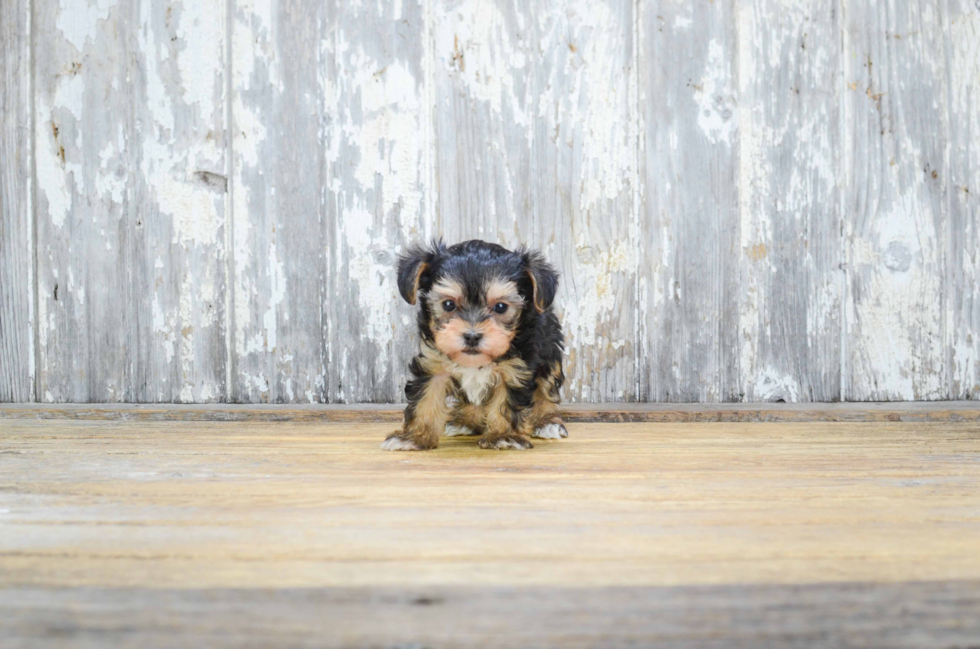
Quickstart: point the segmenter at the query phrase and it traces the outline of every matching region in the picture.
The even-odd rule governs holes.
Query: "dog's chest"
[[[493,381],[493,371],[491,365],[477,368],[457,366],[453,371],[453,374],[458,381],[469,402],[475,405],[481,405],[486,397],[488,389]]]

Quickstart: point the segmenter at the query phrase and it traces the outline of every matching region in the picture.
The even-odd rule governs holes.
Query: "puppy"
[[[411,305],[419,304],[417,321],[420,335],[420,353],[411,361],[403,429],[391,434],[381,446],[386,450],[425,450],[437,447],[440,435],[480,435],[478,445],[485,449],[532,449],[528,436],[555,440],[568,435],[562,421],[559,392],[564,380],[562,365],[563,339],[560,323],[551,309],[558,285],[558,275],[538,252],[521,248],[514,252],[484,241],[474,240],[447,247],[440,240],[427,247],[414,247],[398,260],[398,284],[401,295]]]

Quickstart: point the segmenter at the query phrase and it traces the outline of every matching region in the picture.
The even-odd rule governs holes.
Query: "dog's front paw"
[[[414,441],[410,439],[398,436],[397,434],[390,435],[382,444],[381,449],[389,451],[414,451],[425,450]]]
[[[470,436],[480,434],[469,427],[457,426],[449,424],[445,428],[444,435],[448,437],[457,436]]]
[[[543,439],[559,439],[568,437],[568,432],[562,423],[549,423],[534,430],[532,437]]]
[[[486,438],[481,438],[478,442],[478,446],[483,449],[500,450],[505,450],[509,449],[518,450],[523,450],[533,448],[531,442],[521,435],[507,435],[502,437]]]

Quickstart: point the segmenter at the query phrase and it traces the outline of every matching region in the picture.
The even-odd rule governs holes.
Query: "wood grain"
[[[34,400],[34,396],[33,247],[33,167],[31,137],[31,3],[24,0],[0,0],[0,402],[21,402]]]
[[[248,0],[235,3],[231,32],[233,144],[233,184],[232,267],[234,327],[230,334],[231,380],[229,401],[264,403],[326,401],[326,356],[323,309],[327,308],[326,219],[323,187],[326,177],[324,98],[328,81],[321,51],[328,32],[324,6],[289,0],[258,2]]]
[[[115,54],[130,49],[135,38],[125,5],[115,1],[92,7],[87,3],[56,2],[39,4],[34,13],[34,31],[40,46],[35,49],[35,147],[37,182],[38,399],[44,401],[134,401],[134,353],[139,349],[133,256],[136,222],[132,208],[136,194],[139,138],[135,136],[129,97],[135,90],[128,74],[127,60]]]
[[[435,151],[435,168],[438,184],[437,231],[451,243],[479,237],[508,246],[531,240],[535,233],[534,186],[532,179],[536,58],[534,54],[535,26],[527,22],[529,8],[508,0],[437,0],[432,4],[433,76]]]
[[[625,400],[635,399],[635,364],[636,168],[635,53],[632,3],[546,2],[532,4],[503,1],[437,2],[434,11],[434,82],[437,106],[435,121],[438,185],[438,231],[452,241],[479,237],[514,247],[524,242],[539,248],[563,273],[556,304],[568,339],[566,398],[572,401]]]
[[[532,56],[534,92],[531,110],[533,117],[533,162],[535,230],[530,238],[563,273],[556,305],[567,341],[565,399],[572,401],[636,401],[637,257],[639,235],[638,174],[635,143],[638,135],[635,3],[624,1],[598,3],[582,0],[549,4],[544,12],[529,5],[525,22],[533,27],[534,49],[546,55]]]
[[[595,586],[760,583],[809,583],[980,579],[978,501],[980,473],[971,459],[980,449],[978,423],[758,424],[577,424],[566,442],[539,441],[529,453],[487,453],[469,439],[448,438],[432,453],[383,453],[378,447],[391,425],[13,421],[5,424],[2,467],[5,536],[0,537],[0,581],[3,585],[132,587],[152,583],[159,587],[276,587],[450,584]]]
[[[848,289],[844,320],[847,367],[842,397],[849,400],[933,399],[948,398],[944,341],[946,230],[949,226],[946,196],[949,178],[945,152],[948,140],[947,65],[944,51],[945,3],[926,0],[919,2],[852,3],[848,8],[844,33],[845,131],[844,154],[847,168],[844,233],[847,244]]]
[[[739,225],[737,176],[739,139],[737,106],[736,41],[734,3],[730,0],[708,3],[663,1],[642,4],[640,20],[640,105],[642,109],[642,187],[640,268],[638,276],[640,323],[640,400],[720,402],[741,400],[739,360]]]
[[[388,403],[402,400],[407,364],[417,345],[412,309],[397,298],[394,261],[409,243],[441,236],[451,243],[471,237],[541,247],[564,275],[556,304],[568,337],[566,401],[589,403],[977,399],[980,395],[979,124],[976,107],[980,10],[972,0],[750,2],[419,0],[380,4],[239,0],[164,3],[151,0],[51,1],[5,0],[0,168],[0,400],[56,402]]]
[[[112,637],[124,620],[130,637],[150,639],[164,628],[206,637],[235,620],[260,634],[315,629],[321,620],[345,620],[348,633],[388,638],[399,629],[423,635],[426,627],[394,624],[398,615],[433,621],[430,611],[485,610],[484,616],[461,615],[454,635],[507,619],[508,608],[538,595],[547,634],[557,633],[555,616],[564,616],[565,636],[587,644],[589,630],[619,628],[620,638],[646,638],[673,631],[704,640],[705,624],[749,643],[740,633],[776,633],[779,642],[803,628],[827,638],[867,639],[868,629],[916,629],[894,646],[925,646],[936,637],[958,638],[975,631],[980,563],[975,549],[980,540],[980,469],[974,459],[980,450],[979,423],[635,424],[572,424],[568,441],[539,441],[530,452],[481,452],[471,439],[449,438],[434,452],[406,454],[382,452],[377,446],[391,426],[264,423],[12,421],[4,423],[0,469],[0,605],[8,637],[29,638],[56,627],[78,631],[59,635],[66,642]],[[599,598],[606,600],[590,617],[567,616]],[[73,603],[102,606],[92,617],[70,612]],[[294,613],[274,618],[270,614],[292,601]]]
[[[36,59],[35,136],[38,186],[38,399],[48,401],[212,401],[223,395],[224,367],[223,267],[220,263],[225,196],[223,131],[224,117],[224,3],[203,2],[181,7],[121,0],[94,5],[66,1],[35,6]]]
[[[330,27],[334,40],[328,55],[333,72],[326,99],[329,177],[326,187],[328,206],[328,282],[323,317],[328,353],[325,379],[329,402],[402,402],[408,362],[419,351],[413,309],[399,297],[395,275],[397,256],[410,244],[426,240],[437,233],[431,228],[433,205],[431,110],[427,16],[428,1],[407,0],[395,3],[337,3],[331,13]]]
[[[840,399],[840,319],[844,284],[840,204],[840,78],[841,68],[837,1],[751,2],[739,8],[739,190],[741,247],[739,369],[744,399],[751,401],[834,401]]]
[[[178,6],[155,2],[138,2],[126,10],[139,11],[133,46],[138,55],[127,63],[127,74],[132,83],[131,116],[140,175],[130,181],[133,205],[126,217],[134,220],[129,255],[133,260],[130,289],[137,323],[137,338],[129,362],[133,364],[133,401],[212,402],[226,400],[226,334],[229,320],[224,299],[227,288],[225,240],[229,209],[227,167],[227,55],[226,28],[227,8],[225,0],[203,0]]]
[[[976,109],[980,101],[980,4],[966,0],[951,0],[948,4],[947,50],[950,85],[949,106],[949,177],[946,189],[949,201],[949,211],[947,271],[945,288],[947,296],[946,306],[947,368],[950,376],[949,389],[951,398],[980,399],[980,112]]]

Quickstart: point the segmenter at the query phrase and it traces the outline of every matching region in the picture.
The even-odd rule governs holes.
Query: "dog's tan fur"
[[[443,279],[433,287],[428,297],[432,314],[431,323],[436,348],[457,364],[468,367],[482,367],[492,362],[507,351],[515,334],[514,325],[520,313],[523,302],[514,283],[497,280],[491,283],[487,290],[486,319],[473,325],[455,316],[455,312],[446,312],[442,307],[443,301],[450,301],[459,306],[464,306],[463,287],[453,280]],[[479,347],[480,354],[464,354],[465,345],[463,336],[468,332],[476,332],[484,335]],[[510,307],[505,314],[495,314],[492,309],[499,302],[504,302]]]
[[[415,406],[414,415],[410,420],[406,422],[403,430],[395,431],[394,435],[412,441],[419,450],[437,448],[439,437],[443,432],[452,412],[447,402],[447,397],[452,393],[453,387],[452,377],[448,374],[437,374],[426,384],[424,394]]]
[[[402,431],[396,431],[393,435],[410,440],[420,449],[429,449],[438,447],[438,439],[448,424],[466,427],[482,434],[480,445],[488,449],[502,439],[508,439],[531,449],[527,436],[535,429],[535,422],[542,420],[536,413],[537,402],[529,412],[515,412],[508,400],[508,387],[517,387],[530,378],[523,360],[514,358],[493,364],[489,395],[482,404],[470,404],[453,375],[453,364],[441,351],[423,344],[421,356],[432,378],[427,383],[422,397],[415,406],[410,420]],[[548,417],[558,411],[554,403],[548,410]],[[449,405],[448,398],[455,400],[455,408]],[[539,381],[539,392],[543,383]]]
[[[446,250],[439,243],[432,249],[414,248],[399,260],[399,290],[408,303],[421,302],[420,321],[421,351],[409,367],[414,378],[405,387],[409,400],[403,429],[390,436],[382,446],[387,450],[422,450],[436,447],[448,424],[480,434],[479,445],[484,448],[531,448],[530,435],[550,439],[567,436],[558,408],[560,387],[564,379],[561,367],[562,336],[558,320],[550,309],[557,285],[557,274],[537,252],[524,250],[514,253],[485,242],[473,241]]]
[[[539,378],[531,410],[528,417],[532,430],[549,424],[563,424],[562,413],[559,405],[560,401],[559,391],[555,384],[558,372],[558,367],[552,367],[551,372],[544,378]]]

